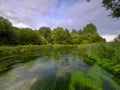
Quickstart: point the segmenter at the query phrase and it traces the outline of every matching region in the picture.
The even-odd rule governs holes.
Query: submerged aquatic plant
[[[102,90],[102,88],[101,84],[93,80],[88,77],[83,73],[79,71],[74,73],[73,72],[71,79],[70,90]]]

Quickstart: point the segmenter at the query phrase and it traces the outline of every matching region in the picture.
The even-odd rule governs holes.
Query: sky
[[[101,1],[103,0],[91,0],[89,3],[84,0],[0,0],[0,16],[2,16],[10,20],[14,26],[21,27],[29,27],[33,29],[38,29],[43,26],[46,26],[52,28],[61,27],[69,29],[70,31],[73,29],[80,30],[78,29],[83,29],[86,25],[87,24],[92,23],[95,25],[96,25],[98,33],[103,37],[107,39],[107,41],[111,41],[112,40],[119,34],[120,34],[120,19],[112,18],[107,16],[110,14],[110,11],[106,10],[105,9],[102,4]]]

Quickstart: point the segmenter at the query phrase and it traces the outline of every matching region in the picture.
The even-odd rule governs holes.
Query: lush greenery
[[[26,62],[30,60],[39,56],[54,56],[55,58],[59,58],[57,54],[59,53],[57,52],[68,53],[69,53],[73,51],[73,50],[77,50],[77,46],[69,45],[62,46],[60,45],[39,45],[41,46],[37,45],[20,45],[18,46],[1,46],[0,49],[0,72],[1,72],[8,69],[14,64],[21,62]],[[56,54],[51,55],[53,51],[54,54],[56,51]],[[20,60],[17,60],[18,59]]]
[[[102,90],[102,83],[101,78],[104,80],[110,81],[111,83],[111,84],[115,85],[115,84],[112,80],[105,76],[103,72],[99,73],[100,67],[96,66],[95,62],[104,68],[113,73],[114,77],[113,78],[119,85],[120,81],[120,77],[119,79],[120,71],[120,57],[119,59],[120,53],[120,44],[118,43],[101,43],[97,44],[93,44],[75,45],[60,45],[58,44],[54,45],[48,44],[50,45],[28,45],[10,46],[1,46],[0,49],[0,72],[1,72],[11,69],[14,64],[22,62],[27,62],[36,58],[37,57],[41,57],[46,56],[57,59],[58,61],[61,57],[61,55],[68,54],[72,54],[74,57],[74,61],[76,57],[80,57],[81,58],[86,62],[92,66],[94,65],[95,66],[94,69],[91,69],[85,74],[79,71],[80,72],[75,72],[76,70],[69,76],[60,76],[59,78],[53,75],[48,75],[43,77],[43,79],[38,80],[31,89],[32,90],[38,89],[39,90],[40,88],[48,90],[50,87],[54,89],[55,88],[59,88],[57,89],[61,90],[61,88],[65,88],[65,90],[77,90],[81,89],[86,90],[84,89],[95,90]],[[64,70],[67,72],[69,72],[68,68]],[[51,79],[54,82],[50,84]],[[63,58],[67,61],[69,59],[65,58]],[[59,83],[63,83],[64,81],[64,84],[60,85]],[[64,71],[62,70],[63,73],[60,75],[64,74]],[[120,87],[116,86],[114,87],[118,88]],[[44,79],[46,82],[43,83]],[[38,85],[40,86],[42,87],[38,87]],[[57,82],[58,84],[55,84]],[[54,86],[53,84],[54,84],[56,85]],[[47,85],[48,87],[45,86]],[[103,87],[106,88],[108,87]],[[54,80],[53,78],[54,76]]]
[[[86,57],[82,59],[84,59],[88,64],[94,64],[92,63],[96,62],[100,65],[113,73],[117,77],[119,77],[120,73],[120,44],[118,43],[100,43],[102,44],[98,43],[100,44],[94,44],[78,45],[49,45],[51,44],[47,45],[40,45],[42,46],[34,45],[28,45],[30,46],[26,45],[22,46],[21,45],[13,47],[11,46],[4,46],[0,47],[0,57],[1,55],[0,60],[2,62],[4,62],[4,60],[19,56],[21,57],[21,56],[25,58],[26,55],[26,57],[29,56],[35,56],[39,55],[37,56],[44,55],[49,56],[54,52],[59,53],[57,52],[65,53],[69,53],[76,54],[76,50],[79,57],[80,56],[82,55]],[[6,67],[6,65],[4,65],[2,66]],[[11,61],[10,61],[11,63],[13,62]]]
[[[116,42],[120,43],[120,34],[113,40]]]
[[[120,16],[120,0],[103,0],[103,2],[102,2],[105,8],[108,10],[108,9],[111,10],[110,16],[111,16],[115,18],[119,18]]]
[[[19,28],[12,26],[11,22],[8,20],[2,17],[0,17],[0,72],[2,72],[12,68],[11,66],[17,63],[23,62],[27,62],[33,59],[34,58],[41,56],[51,56],[55,58],[55,59],[59,59],[60,57],[59,56],[65,53],[66,54],[71,54],[75,56],[80,57],[88,64],[91,65],[95,65],[95,63],[99,64],[101,66],[112,73],[114,75],[113,79],[118,82],[119,85],[120,83],[120,35],[117,36],[114,40],[114,42],[108,43],[104,43],[106,42],[104,38],[103,38],[98,34],[97,29],[95,25],[91,23],[86,25],[83,29],[84,30],[77,30],[73,29],[71,32],[67,29],[61,28],[63,27],[58,27],[52,30],[48,27],[42,27],[38,29],[40,30],[33,30],[30,28]],[[65,82],[62,88],[67,88],[64,90],[68,90],[68,88],[71,90],[89,89],[92,90],[102,90],[101,85],[101,80],[100,83],[95,83],[101,79],[92,76],[93,74],[94,76],[93,71],[89,71],[87,76],[81,72],[75,72],[71,74],[71,83],[69,83],[70,87],[67,87],[68,84],[65,83],[69,82],[70,78],[66,76]],[[41,85],[44,84],[48,85],[50,81],[45,77],[43,80],[45,79],[48,83],[41,83]],[[103,79],[107,78],[100,73],[100,75],[96,75]],[[56,78],[55,76],[56,80],[54,82],[58,81],[61,82],[61,79]],[[58,82],[58,84],[54,87],[56,88],[61,87]],[[31,89],[37,88],[33,86]],[[42,88],[47,90],[45,86]],[[92,79],[96,80],[93,83]],[[52,80],[51,76],[50,75],[50,80]],[[89,76],[90,78],[87,77]],[[94,87],[92,86],[95,85]]]
[[[21,28],[13,27],[10,21],[9,20],[2,17],[0,17],[0,43],[1,47],[3,45],[31,45],[29,44],[35,45],[39,45],[51,43],[52,44],[79,44],[90,43],[101,42],[105,42],[105,38],[104,40],[97,32],[97,30],[96,26],[91,23],[86,25],[83,29],[84,30],[78,30],[78,31],[73,29],[70,33],[68,29],[63,29],[62,27],[58,27],[52,30],[48,27],[42,27],[38,30],[33,30],[30,28]]]
[[[104,68],[105,68],[109,71],[113,73],[115,75],[114,79],[118,78],[117,80],[120,85],[120,76],[119,78],[120,75],[120,43],[118,42],[119,43],[113,42],[115,43],[110,43],[102,44],[104,43],[91,45],[88,51],[88,57],[94,60],[100,65]]]

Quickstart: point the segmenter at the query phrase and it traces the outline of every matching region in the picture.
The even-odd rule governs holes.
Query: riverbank
[[[1,46],[0,49],[0,72],[2,72],[8,69],[13,65],[17,63],[23,62],[27,62],[34,58],[42,56],[52,56],[50,55],[54,52],[56,52],[56,54],[59,52],[62,53],[70,53],[75,50],[77,50],[77,46],[75,45],[53,45],[49,44],[51,45],[26,45],[10,46]],[[56,55],[51,55],[55,57],[58,55]]]
[[[98,64],[104,68],[108,71],[114,74],[113,80],[114,78],[116,82],[117,81],[120,86],[120,43],[108,43],[104,44],[102,43],[100,44],[95,44],[91,45],[88,49],[88,58],[90,58],[97,62],[97,64]]]

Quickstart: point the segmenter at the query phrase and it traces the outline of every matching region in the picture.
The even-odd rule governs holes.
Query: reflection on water
[[[100,87],[99,88],[98,90],[119,90],[120,88],[111,78],[109,74],[109,73],[106,72],[96,64],[95,64],[91,66],[87,65],[84,61],[79,58],[74,56],[71,54],[69,54],[59,53],[57,59],[55,58],[57,57],[47,57],[49,56],[40,57],[36,58],[36,59],[26,63],[22,63],[12,66],[13,69],[7,72],[0,75],[0,90],[87,90],[97,90],[96,88]],[[97,83],[96,86],[91,84]],[[79,77],[81,76],[82,78]],[[109,87],[110,86],[112,87]]]

